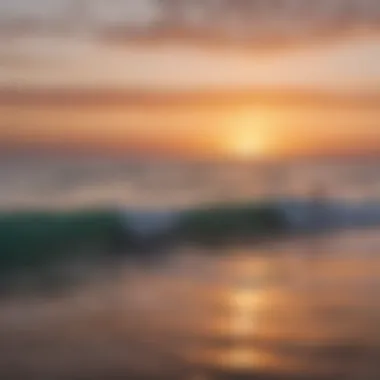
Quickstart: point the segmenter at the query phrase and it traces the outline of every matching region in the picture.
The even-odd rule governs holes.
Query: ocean
[[[0,220],[1,267],[16,271],[0,300],[0,379],[72,380],[77,379],[230,379],[378,379],[380,375],[379,357],[380,353],[380,303],[377,296],[380,290],[380,239],[376,206],[380,192],[379,160],[373,159],[322,159],[258,163],[168,161],[89,157],[40,156],[4,157],[0,163],[0,203],[4,213]],[[191,213],[200,209],[186,227],[192,231],[200,225],[202,234],[224,235],[237,226],[249,234],[266,234],[264,241],[236,240],[214,244],[194,244],[189,241],[172,245],[149,246],[152,254],[139,260],[144,251],[135,251],[127,243],[115,260],[105,260],[110,247],[104,243],[108,233],[115,230],[114,219],[105,210],[114,210],[130,221],[130,212],[158,216],[179,210]],[[356,221],[359,210],[372,210],[376,214],[369,224],[353,223],[340,229],[325,228],[324,233],[279,234],[274,225],[277,220],[270,212],[277,201],[287,201],[286,211],[292,205],[307,204],[317,194],[328,205],[329,217],[321,222],[330,221],[332,206],[344,204],[344,211],[350,210]],[[58,250],[62,250],[58,261],[50,263],[46,258],[57,256]],[[154,225],[162,225],[163,219],[157,218]],[[229,223],[214,223],[227,218]]]
[[[356,159],[322,159],[296,160],[248,163],[238,162],[219,162],[106,158],[77,156],[71,157],[43,156],[25,156],[21,157],[7,156],[0,160],[0,207],[14,209],[52,207],[74,207],[92,206],[133,207],[149,209],[166,209],[195,206],[206,203],[237,202],[255,199],[293,197],[302,198],[309,197],[315,190],[323,188],[327,196],[333,199],[344,200],[378,199],[380,195],[380,177],[379,160],[366,158]]]

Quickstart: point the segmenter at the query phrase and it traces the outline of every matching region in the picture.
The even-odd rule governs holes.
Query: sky
[[[222,89],[226,92],[238,89],[256,90],[263,89],[287,91],[294,88],[329,93],[351,94],[359,97],[363,94],[380,92],[380,36],[373,33],[357,33],[317,43],[313,41],[298,47],[290,47],[275,51],[199,47],[182,43],[155,45],[128,43],[117,45],[101,43],[87,35],[58,35],[46,34],[18,37],[0,36],[0,89],[28,89],[32,92],[41,88],[56,91],[68,89],[89,89],[96,93],[108,89],[149,92]],[[24,105],[16,104],[0,104],[0,142],[1,146],[33,144],[40,146],[74,146],[80,149],[102,148],[127,150],[137,146],[146,151],[185,151],[197,155],[212,153],[223,155],[275,155],[281,152],[293,153],[313,151],[360,152],[380,150],[380,136],[378,103],[370,107],[348,106],[326,107],[298,104],[233,104],[210,109],[193,107],[175,108],[167,105],[162,109],[155,107],[148,110],[126,104],[113,107],[88,107],[71,109],[63,106]],[[59,1],[47,3],[41,0],[5,2],[1,0],[0,6],[11,14],[36,14],[51,18],[63,3]],[[147,16],[146,7],[134,8],[135,15]]]
[[[380,37],[374,36],[352,38],[320,46],[314,44],[303,48],[267,53],[232,50],[209,51],[191,46],[176,45],[158,46],[108,46],[84,39],[48,37],[26,37],[11,44],[3,41],[0,45],[0,85],[5,86],[19,85],[30,86],[110,88],[174,89],[216,87],[240,87],[269,86],[277,88],[281,86],[313,88],[331,91],[341,90],[358,91],[374,91],[380,88]]]

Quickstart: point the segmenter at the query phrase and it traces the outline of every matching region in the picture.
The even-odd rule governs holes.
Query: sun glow
[[[238,158],[255,158],[262,157],[266,152],[264,142],[256,136],[242,135],[237,136],[229,142],[229,147],[231,154]]]
[[[245,112],[240,115],[235,115],[227,120],[226,129],[228,131],[221,143],[226,154],[233,159],[245,160],[257,159],[265,157],[269,154],[268,137],[264,132],[269,120],[266,116],[263,121],[264,116]]]
[[[253,131],[247,131],[237,130],[227,136],[223,144],[225,153],[230,157],[236,159],[240,160],[244,160],[259,159],[265,157],[269,154],[269,151],[267,143],[263,135],[258,134]]]

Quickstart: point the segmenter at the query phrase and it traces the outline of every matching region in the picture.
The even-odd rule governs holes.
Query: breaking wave
[[[8,273],[14,269],[25,268],[42,265],[80,255],[125,254],[132,251],[150,241],[153,250],[158,243],[172,242],[213,243],[222,242],[230,238],[259,238],[265,236],[269,237],[297,233],[326,231],[338,229],[359,228],[380,225],[380,202],[370,201],[362,202],[308,201],[297,199],[286,199],[242,204],[224,204],[200,207],[184,210],[133,210],[122,207],[114,210],[87,210],[64,212],[22,212],[4,213],[0,215],[0,271]]]

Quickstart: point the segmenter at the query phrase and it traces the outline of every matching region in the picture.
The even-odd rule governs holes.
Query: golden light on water
[[[252,290],[246,289],[241,289],[231,294],[231,302],[233,310],[233,314],[231,322],[231,332],[233,336],[242,335],[253,335],[257,327],[257,313],[261,299],[260,294]]]
[[[201,362],[220,368],[228,370],[243,370],[253,371],[260,370],[269,366],[272,367],[276,365],[276,356],[264,352],[253,343],[256,338],[261,336],[263,332],[263,323],[262,316],[269,306],[268,290],[265,286],[269,268],[266,261],[250,258],[243,255],[238,259],[228,263],[225,274],[231,282],[225,287],[220,295],[220,301],[224,306],[225,313],[216,317],[212,322],[212,334],[232,340],[233,344],[227,347],[210,347],[199,352]]]
[[[254,338],[260,331],[260,315],[263,307],[265,307],[265,292],[258,287],[243,285],[234,286],[224,292],[223,303],[229,310],[222,320],[217,320],[213,321],[213,328],[219,321],[220,325],[220,329],[213,332],[217,335],[226,336],[235,341],[234,344],[228,347],[209,347],[198,352],[200,362],[219,368],[230,370],[257,370],[272,365],[276,365],[275,358],[258,349],[254,346],[243,343],[247,339]]]

